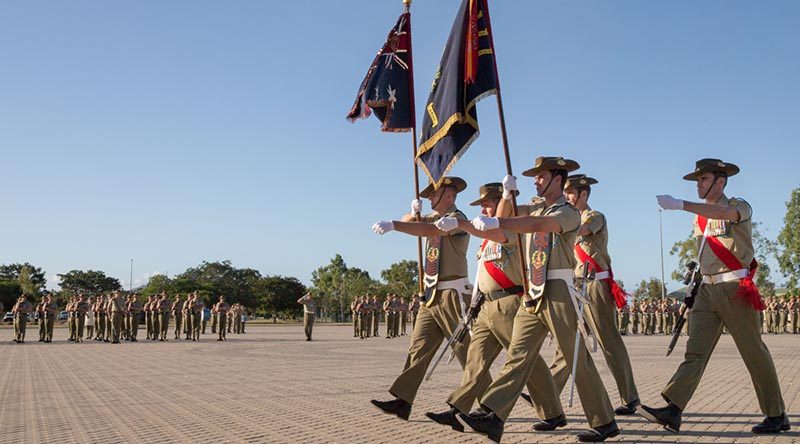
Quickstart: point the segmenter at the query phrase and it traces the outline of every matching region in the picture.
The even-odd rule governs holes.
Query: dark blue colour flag
[[[475,105],[480,99],[497,92],[496,70],[490,23],[486,0],[463,0],[453,26],[439,66],[435,74],[430,95],[426,104],[417,161],[437,189],[444,177],[479,135],[479,130]]]
[[[415,126],[415,118],[412,106],[412,63],[410,13],[406,12],[400,16],[394,28],[390,31],[386,42],[374,59],[360,87],[354,105],[346,117],[352,122],[362,118],[367,118],[373,111],[382,124],[382,132],[407,132]]]

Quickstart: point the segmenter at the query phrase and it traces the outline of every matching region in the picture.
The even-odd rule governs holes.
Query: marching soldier
[[[146,301],[143,306],[143,311],[145,315],[146,339],[149,340],[152,338],[153,326],[153,321],[151,309],[152,304],[153,300],[153,296],[149,295]]]
[[[582,174],[568,176],[565,188],[566,201],[581,212],[581,225],[578,230],[577,242],[574,247],[576,262],[575,275],[580,280],[584,274],[584,266],[588,266],[595,278],[586,283],[586,295],[589,301],[584,312],[586,321],[592,326],[591,331],[595,332],[606,362],[616,382],[622,403],[615,411],[615,415],[633,415],[640,402],[627,350],[613,321],[615,317],[615,306],[623,307],[626,301],[626,295],[614,280],[610,256],[607,249],[608,231],[605,215],[589,207],[588,201],[591,193],[591,185],[598,184],[597,180]],[[554,381],[560,394],[569,378],[572,366],[568,366],[560,346],[550,367]]]
[[[790,303],[792,331],[793,334],[798,334],[800,327],[800,322],[798,322],[798,315],[800,315],[800,301],[797,296],[793,296]]]
[[[367,324],[368,322],[367,313],[370,309],[367,300],[367,296],[362,296],[359,301],[357,306],[359,321],[359,338],[364,339],[368,337],[367,332]]]
[[[525,384],[525,377],[532,369],[546,336],[551,333],[559,345],[569,368],[573,367],[575,340],[578,329],[577,314],[574,302],[574,271],[576,264],[574,247],[581,222],[581,213],[566,201],[563,192],[568,173],[579,168],[578,162],[558,157],[538,157],[533,168],[523,172],[524,176],[534,177],[538,198],[529,205],[519,206],[518,217],[508,218],[492,218],[479,215],[472,224],[481,231],[500,229],[525,234],[529,292],[524,298],[522,308],[517,311],[505,366],[480,400],[480,408],[472,414],[459,416],[473,429],[499,442],[506,421]],[[580,344],[576,368],[575,382],[585,415],[592,429],[578,434],[579,441],[597,442],[620,434],[610,401],[584,340]],[[516,181],[511,175],[503,179],[505,198],[516,189]],[[510,199],[502,199],[498,214],[507,214],[503,207],[510,205]]]
[[[752,429],[753,434],[779,433],[790,429],[775,367],[770,353],[758,332],[758,310],[765,308],[753,280],[757,265],[752,240],[752,208],[741,198],[729,198],[723,193],[730,177],[738,173],[739,169],[736,165],[716,159],[702,159],[696,163],[695,171],[684,176],[685,180],[696,181],[698,196],[704,203],[679,200],[667,195],[657,197],[660,206],[666,210],[683,210],[695,214],[694,233],[698,238],[699,266],[703,279],[693,306],[684,361],[662,392],[662,396],[668,403],[666,407],[656,408],[642,406],[642,416],[674,433],[679,433],[682,414],[698,385],[711,355],[720,337],[723,326],[727,327],[737,346],[752,379],[761,410],[767,417]]]
[[[502,349],[507,349],[511,341],[513,321],[520,304],[519,296],[525,291],[521,285],[523,277],[518,254],[518,240],[516,235],[501,231],[485,232],[476,230],[466,221],[446,216],[435,223],[443,232],[457,228],[484,239],[478,251],[478,268],[477,287],[485,299],[471,330],[472,339],[467,352],[467,360],[460,387],[448,396],[447,403],[451,408],[443,413],[426,413],[427,417],[440,424],[448,425],[455,430],[464,432],[463,426],[457,419],[457,413],[469,413],[474,401],[483,393],[477,392],[490,380],[489,369]],[[566,425],[566,421],[556,388],[546,364],[539,355],[525,385],[538,403],[537,414],[543,420],[534,424],[534,429],[538,431],[552,430]],[[497,205],[502,197],[503,190],[501,183],[491,183],[480,186],[480,198],[470,204],[473,206],[481,205],[481,214],[491,217],[496,216]]]
[[[313,327],[316,313],[316,302],[313,297],[313,295],[310,291],[297,300],[298,303],[303,305],[304,313],[304,331],[308,342],[312,340]]]
[[[619,310],[620,316],[619,330],[621,335],[627,335],[629,325],[630,321],[630,306],[631,305],[627,304]]]
[[[373,231],[381,235],[394,230],[414,236],[426,237],[425,274],[424,283],[426,289],[418,317],[418,325],[411,336],[408,356],[403,371],[390,388],[388,392],[396,398],[388,401],[371,400],[372,404],[385,413],[395,415],[404,420],[408,420],[414,400],[427,368],[443,340],[452,334],[469,304],[470,285],[467,276],[467,263],[466,256],[470,236],[462,230],[440,231],[433,223],[443,216],[451,216],[463,220],[467,218],[456,208],[456,196],[468,186],[461,177],[443,177],[441,186],[435,190],[432,183],[420,193],[420,197],[429,199],[433,213],[422,217],[420,223],[413,220],[421,212],[422,202],[415,199],[412,203],[411,213],[404,215],[400,221],[380,221],[373,225]],[[467,335],[464,345],[455,352],[460,364],[464,368],[469,340]],[[477,391],[482,392],[483,386]]]
[[[199,297],[199,303],[202,329],[201,330],[201,334],[205,335],[208,321],[208,315],[206,311],[206,307],[203,299]]]
[[[27,300],[27,296],[23,294],[17,301],[17,302],[12,308],[12,313],[14,318],[15,336],[15,343],[24,343],[26,331],[26,327],[28,319],[28,315],[33,309],[32,305]]]
[[[226,327],[227,313],[231,307],[225,302],[225,297],[221,296],[219,298],[219,302],[214,306],[213,311],[215,313],[218,320],[218,324],[217,328],[219,333],[218,341],[226,341]]]

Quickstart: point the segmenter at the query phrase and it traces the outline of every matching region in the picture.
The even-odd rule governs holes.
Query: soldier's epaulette
[[[538,196],[534,196],[533,198],[532,196],[530,203],[536,205],[534,204],[539,204],[544,203],[545,199],[542,197]]]
[[[603,213],[597,212],[599,211],[591,210],[585,217],[584,223],[589,223],[595,218],[604,216],[601,214]]]

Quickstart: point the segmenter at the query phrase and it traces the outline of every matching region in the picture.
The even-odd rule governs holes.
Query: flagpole
[[[482,0],[484,6],[483,10],[485,17],[490,45],[494,54],[493,60],[494,60],[493,66],[495,75],[496,91],[496,95],[503,147],[507,175],[513,175],[508,144],[507,133],[500,84],[497,62],[497,57],[493,37],[487,3]],[[528,286],[527,271],[523,249],[522,235],[518,233],[517,238],[519,247],[517,250],[523,276],[522,283],[526,295],[528,292]],[[517,202],[515,193],[511,193],[512,211],[512,216],[517,217]]]
[[[415,102],[414,81],[413,60],[412,39],[410,34],[409,39],[409,92],[411,113],[413,117],[412,134],[412,141],[413,155],[412,160],[414,168],[414,177],[415,199],[419,200],[420,197],[418,165],[416,161],[418,152],[416,125],[416,113]],[[417,236],[418,270],[418,292],[421,296],[424,292],[423,285],[423,280],[424,276],[423,269],[422,238]],[[409,33],[411,33],[410,10],[412,0],[403,0],[405,12],[409,14]],[[414,214],[415,220],[420,221],[420,214]]]
[[[662,210],[659,209],[659,225],[660,243],[661,265],[661,272],[662,294],[662,302],[666,298],[666,294],[664,270],[664,261],[663,238],[662,214]]]

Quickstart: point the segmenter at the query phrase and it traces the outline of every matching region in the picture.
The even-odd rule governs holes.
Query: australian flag
[[[406,132],[415,127],[415,118],[412,103],[412,66],[410,12],[406,12],[400,16],[394,28],[390,31],[386,42],[373,61],[360,87],[354,104],[347,117],[352,123],[361,118],[367,118],[373,111],[382,124],[382,132]]]
[[[463,0],[453,26],[439,66],[435,74],[430,95],[426,104],[417,160],[436,188],[440,185],[444,177],[479,135],[479,130],[475,106],[480,99],[495,93],[497,88],[496,69],[490,22],[486,0]]]

